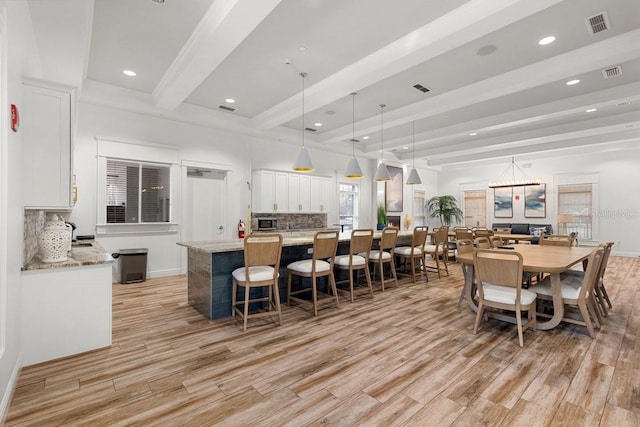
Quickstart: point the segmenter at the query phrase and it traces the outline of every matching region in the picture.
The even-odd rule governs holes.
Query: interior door
[[[217,241],[230,238],[230,230],[225,230],[224,225],[225,175],[214,171],[208,171],[198,170],[194,171],[188,170],[187,176],[185,204],[186,208],[186,216],[183,222],[184,240],[189,241]]]

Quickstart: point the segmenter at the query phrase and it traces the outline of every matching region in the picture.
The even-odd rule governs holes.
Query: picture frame
[[[546,218],[546,184],[540,184],[538,185],[525,186],[524,209],[524,217],[529,218]]]
[[[513,218],[513,187],[503,187],[501,188],[494,188],[494,218]]]
[[[387,166],[391,179],[385,183],[385,204],[386,212],[403,212],[403,170],[401,167]]]

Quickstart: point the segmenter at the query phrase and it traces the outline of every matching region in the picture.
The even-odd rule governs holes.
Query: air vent
[[[348,141],[355,143],[359,143],[360,141],[357,139],[353,138]]]
[[[421,84],[417,84],[413,85],[414,88],[424,93],[430,92],[430,89],[426,87]]]
[[[230,112],[233,112],[237,109],[223,105],[218,105],[218,109]]]
[[[311,132],[316,132],[317,130],[317,129],[306,127],[305,130]]]
[[[602,72],[605,79],[622,75],[622,71],[621,66],[617,66],[609,68],[603,70]]]
[[[588,30],[591,35],[594,35],[607,30],[610,28],[608,17],[606,12],[603,12],[599,14],[586,19],[585,21]]]

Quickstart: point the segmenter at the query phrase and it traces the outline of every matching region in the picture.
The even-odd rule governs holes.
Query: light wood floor
[[[611,257],[605,281],[615,307],[594,341],[583,327],[564,325],[551,331],[526,331],[524,349],[518,346],[515,326],[494,320],[484,323],[477,337],[472,334],[474,315],[466,305],[460,310],[455,309],[462,281],[459,265],[450,266],[451,276],[439,280],[431,273],[429,283],[411,284],[404,278],[404,285],[356,302],[322,310],[317,318],[296,307],[284,307],[284,326],[251,326],[245,334],[234,320],[210,322],[186,304],[186,277],[180,276],[149,280],[144,284],[114,285],[112,347],[23,369],[7,416],[6,425],[70,426],[81,425],[139,426],[214,425],[242,426],[307,425],[405,425],[412,426],[493,425],[640,426],[640,285],[640,259]]]

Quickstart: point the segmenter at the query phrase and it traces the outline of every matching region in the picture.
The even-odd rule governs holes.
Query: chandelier
[[[516,164],[512,156],[512,161],[502,174],[499,179],[489,182],[488,188],[494,188],[515,187],[524,186],[537,185],[541,184],[541,179],[532,179]],[[517,171],[518,176],[515,175]]]

